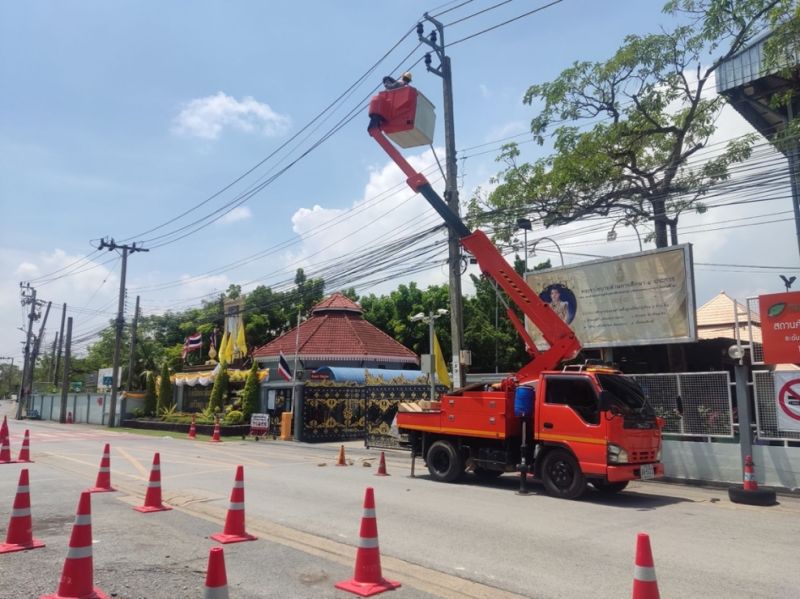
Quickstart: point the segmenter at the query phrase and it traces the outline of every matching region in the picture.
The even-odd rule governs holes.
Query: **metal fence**
[[[762,440],[769,441],[775,441],[796,440],[800,439],[800,432],[784,431],[778,429],[773,372],[764,370],[762,371],[753,371],[753,383],[757,437]]]
[[[657,415],[665,419],[664,433],[695,437],[715,437],[730,438],[734,437],[732,397],[729,372],[725,371],[711,372],[630,375],[641,387]],[[682,399],[683,409],[682,417],[678,411],[678,397]]]

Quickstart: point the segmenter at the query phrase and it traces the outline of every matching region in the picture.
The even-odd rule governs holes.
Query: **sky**
[[[402,281],[416,280],[421,287],[446,281],[442,252],[429,254],[428,267],[410,276],[344,274],[342,262],[353,263],[354,252],[365,254],[438,223],[427,204],[404,186],[404,177],[366,133],[367,113],[358,108],[386,73],[398,73],[423,55],[412,32],[334,108],[313,120],[413,28],[425,11],[435,14],[458,4],[420,1],[174,2],[113,2],[0,2],[0,206],[4,224],[0,244],[0,354],[20,360],[25,320],[20,303],[19,281],[33,281],[40,298],[54,302],[44,341],[51,344],[60,320],[60,305],[65,301],[74,320],[76,350],[84,352],[93,334],[115,316],[120,273],[117,253],[93,250],[101,237],[140,242],[151,251],[133,254],[128,260],[126,312],[129,318],[138,294],[145,314],[190,307],[237,282],[247,291],[259,283],[279,288],[292,282],[297,267],[334,281],[328,291],[353,285],[359,294],[386,293]],[[450,47],[453,69],[460,194],[464,201],[501,169],[495,160],[502,138],[526,132],[536,109],[521,102],[529,85],[551,80],[574,61],[609,58],[628,33],[649,33],[672,23],[655,0],[566,0],[546,9]],[[693,243],[698,307],[722,290],[739,299],[784,289],[776,272],[709,265],[785,266],[787,275],[800,271],[788,187],[785,200],[721,208],[681,218],[680,241]],[[535,222],[529,241],[544,235],[558,239],[568,265],[588,259],[587,255],[613,256],[639,250],[633,231],[618,224],[618,241],[605,241],[613,222],[590,221],[569,226],[545,231]],[[445,29],[448,44],[545,4],[516,0]],[[412,69],[415,84],[437,107],[436,156],[444,160],[440,80],[419,64]],[[716,141],[744,134],[749,126],[729,107],[721,114]],[[436,186],[440,178],[432,149],[416,148],[405,152],[414,166],[425,171]],[[445,24],[497,3],[477,0],[441,16]],[[354,117],[305,157],[298,156],[354,108]],[[527,142],[520,147],[527,161],[544,155],[548,150]],[[541,242],[532,261],[557,256],[549,242]],[[194,220],[216,210],[218,219],[194,233]],[[239,195],[260,185],[258,193]],[[183,226],[175,236],[160,237]]]

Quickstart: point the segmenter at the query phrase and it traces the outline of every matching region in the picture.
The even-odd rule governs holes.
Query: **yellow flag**
[[[226,336],[225,353],[224,359],[229,364],[233,362],[234,356],[234,351],[233,353],[234,345],[234,341],[233,337],[229,331]]]
[[[439,382],[448,386],[449,388],[451,386],[451,382],[447,368],[438,339],[434,331],[434,354],[436,377]]]
[[[218,358],[221,363],[227,360],[226,351],[226,347],[227,343],[226,342],[228,338],[228,334],[226,331],[222,336],[218,350]]]
[[[247,355],[247,348],[246,344],[245,333],[243,323],[240,322],[240,326],[238,328],[238,334],[236,344],[241,356],[243,357]]]

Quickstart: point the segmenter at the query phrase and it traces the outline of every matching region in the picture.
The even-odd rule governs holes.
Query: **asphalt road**
[[[120,492],[93,496],[95,584],[110,594],[123,598],[201,597],[210,534],[221,531],[236,464],[244,464],[248,532],[258,535],[259,541],[224,546],[231,597],[347,597],[332,584],[351,576],[365,486],[374,486],[384,575],[404,583],[392,597],[623,597],[630,594],[635,536],[640,531],[650,533],[661,595],[665,597],[796,597],[800,583],[796,554],[800,514],[800,499],[782,497],[780,506],[757,508],[729,503],[726,491],[657,483],[637,483],[616,497],[604,498],[591,494],[577,503],[549,498],[535,484],[529,497],[515,495],[517,481],[508,475],[487,486],[468,481],[454,486],[431,482],[418,461],[418,478],[410,479],[407,455],[387,452],[389,477],[374,477],[378,452],[354,443],[346,444],[350,467],[335,467],[338,445],[310,445],[271,441],[228,441],[218,444],[140,435],[80,425],[10,421],[14,457],[25,426],[31,429],[34,464],[30,464],[34,535],[48,543],[45,549],[0,556],[0,598],[33,597],[56,590],[79,492],[94,483],[104,442],[112,446],[112,481]],[[143,516],[129,508],[142,502],[154,450],[160,452],[164,501],[177,509]],[[0,466],[0,530],[5,531],[21,464]]]

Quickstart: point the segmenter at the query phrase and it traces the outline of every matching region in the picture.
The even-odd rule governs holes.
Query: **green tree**
[[[158,401],[157,412],[160,414],[170,409],[173,405],[173,387],[170,378],[169,368],[166,361],[162,366],[158,388]]]
[[[729,142],[720,153],[698,165],[690,165],[690,158],[703,148],[716,129],[716,120],[725,100],[707,92],[720,62],[739,51],[769,24],[775,10],[790,3],[780,0],[673,0],[664,7],[665,12],[687,23],[655,34],[630,36],[608,61],[575,63],[550,82],[531,86],[524,97],[525,104],[543,106],[530,125],[535,140],[542,145],[551,136],[555,153],[532,163],[521,163],[517,144],[505,145],[499,159],[505,163],[494,191],[486,196],[476,195],[470,202],[469,212],[472,222],[492,221],[501,240],[510,238],[510,223],[520,215],[531,213],[540,217],[545,227],[567,223],[592,215],[617,217],[633,223],[652,221],[657,248],[667,246],[669,230],[671,244],[678,243],[677,225],[680,214],[688,210],[705,211],[701,199],[713,185],[728,178],[730,166],[749,157],[754,135]]]
[[[213,413],[222,412],[228,391],[229,376],[227,370],[227,365],[221,361],[218,373],[214,381],[209,399],[208,410]]]
[[[156,415],[158,406],[157,401],[156,382],[153,370],[146,373],[146,383],[144,405],[144,411],[146,415],[151,416]]]
[[[242,394],[241,399],[241,410],[243,414],[245,422],[249,422],[252,414],[257,411],[258,407],[260,386],[258,375],[258,364],[254,359],[252,366],[248,374]]]

